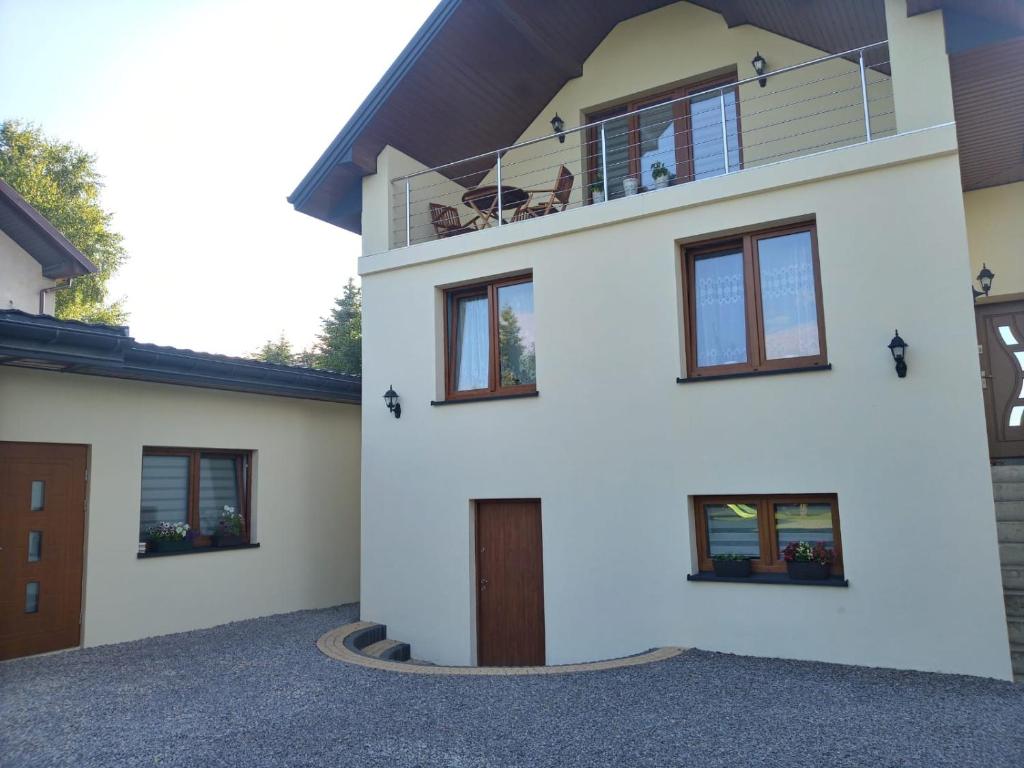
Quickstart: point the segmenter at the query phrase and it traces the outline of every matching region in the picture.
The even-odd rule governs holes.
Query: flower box
[[[192,542],[188,539],[182,539],[180,540],[154,540],[149,542],[152,551],[162,553],[187,551],[192,549]]]
[[[794,580],[823,580],[828,578],[830,574],[831,564],[812,561],[807,562],[790,561],[786,563],[788,576]]]
[[[751,563],[749,559],[731,559],[727,560],[719,559],[712,559],[714,574],[721,577],[749,577],[751,573]]]
[[[215,533],[212,537],[212,545],[219,548],[224,547],[232,547],[239,546],[246,543],[241,535],[232,533]]]

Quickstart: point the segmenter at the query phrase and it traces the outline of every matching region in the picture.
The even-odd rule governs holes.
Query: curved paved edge
[[[397,662],[374,658],[351,651],[344,643],[346,637],[352,633],[369,626],[372,622],[354,622],[329,631],[321,636],[317,642],[318,649],[330,658],[364,667],[387,671],[426,675],[501,676],[546,675],[606,670],[640,665],[663,660],[679,655],[684,649],[677,647],[667,647],[657,648],[637,655],[587,663],[547,666],[523,667],[479,667],[422,665],[406,662]]]

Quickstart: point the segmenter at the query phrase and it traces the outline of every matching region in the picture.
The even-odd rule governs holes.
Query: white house
[[[290,198],[297,209],[363,235],[365,407],[362,422],[361,617],[383,623],[420,658],[448,664],[559,664],[632,654],[658,645],[1011,678],[1005,583],[1018,672],[1022,670],[1024,340],[1024,166],[1020,152],[1024,107],[1024,19],[1013,4],[948,0],[888,0],[865,3],[725,0],[520,3],[444,0]],[[832,558],[828,579],[792,579],[784,550],[795,541],[820,542]],[[714,556],[735,555],[751,576],[716,576]],[[995,276],[986,299],[967,295],[983,261]],[[399,397],[400,418],[377,399],[392,387]]]

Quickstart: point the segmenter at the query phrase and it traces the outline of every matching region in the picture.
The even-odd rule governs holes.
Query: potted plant
[[[830,574],[831,564],[834,559],[834,552],[823,542],[811,543],[804,541],[796,541],[788,544],[783,552],[789,578],[796,580],[822,580],[828,578]]]
[[[748,556],[739,554],[729,553],[712,555],[712,559],[713,569],[716,576],[737,577],[749,577],[751,573],[751,562]]]
[[[214,547],[229,547],[244,544],[244,520],[241,514],[237,512],[235,508],[229,505],[224,505],[223,510],[218,520],[216,529],[212,536],[212,543]]]
[[[623,179],[622,183],[623,191],[625,196],[631,196],[637,194],[638,188],[638,179],[634,176],[628,176]]]
[[[661,189],[667,187],[670,181],[670,173],[665,164],[659,161],[652,164],[651,169],[651,174],[654,181],[655,189]]]
[[[192,548],[192,532],[188,523],[181,523],[161,522],[147,530],[145,537],[150,549],[154,552],[169,552],[186,551]]]
[[[591,196],[591,200],[594,204],[603,202],[605,198],[603,180],[599,175],[592,184],[590,184],[589,189]]]

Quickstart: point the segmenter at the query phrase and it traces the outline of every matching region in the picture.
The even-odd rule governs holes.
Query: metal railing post
[[[405,216],[406,238],[406,246],[411,245],[411,206],[410,181],[406,179],[405,188]]]
[[[864,48],[859,50],[859,72],[860,76],[864,116],[866,136],[866,141],[871,143],[872,139],[870,120],[870,115],[868,97],[866,77],[864,59]]]
[[[497,191],[496,206],[497,226],[500,227],[503,223],[502,213],[503,209],[502,190],[502,180],[501,151],[496,153],[497,160],[496,165],[496,173]]]
[[[728,133],[726,119],[726,115],[724,93],[724,89],[720,89],[720,109],[722,124],[723,156],[724,158],[724,171],[727,175],[730,171],[729,160]]]
[[[603,196],[605,201],[609,200],[608,189],[607,156],[606,145],[606,125],[603,121],[600,126],[601,152],[601,174],[603,189]]]

